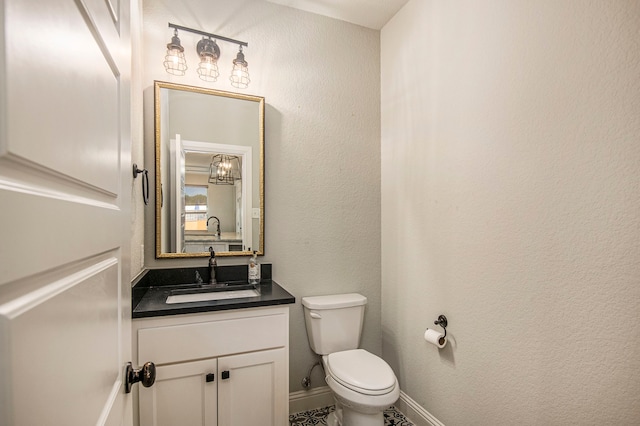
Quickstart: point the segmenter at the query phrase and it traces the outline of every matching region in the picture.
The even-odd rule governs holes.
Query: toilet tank
[[[302,302],[307,333],[311,348],[316,354],[325,355],[336,352],[358,348],[362,329],[365,306],[368,300],[365,296],[355,293],[344,294],[303,297]]]

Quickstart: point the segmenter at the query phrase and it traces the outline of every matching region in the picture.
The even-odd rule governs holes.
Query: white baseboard
[[[395,403],[396,408],[400,411],[413,423],[417,426],[445,426],[441,422],[401,390],[399,400]]]
[[[328,386],[323,386],[310,389],[311,390],[303,390],[290,393],[289,398],[289,413],[291,414],[329,406],[334,404],[333,396]]]

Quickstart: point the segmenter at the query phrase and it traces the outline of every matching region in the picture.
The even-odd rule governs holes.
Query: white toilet
[[[384,360],[362,349],[358,349],[362,329],[366,297],[357,293],[333,295],[306,297],[301,298],[305,316],[305,322],[310,345],[314,352],[321,355],[328,385],[333,392],[336,403],[336,413],[331,413],[327,421],[328,426],[384,426],[383,411],[398,400],[400,390],[394,372]]]

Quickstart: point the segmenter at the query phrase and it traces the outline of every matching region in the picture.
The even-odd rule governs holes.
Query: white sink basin
[[[250,290],[241,290],[223,291],[199,293],[172,295],[167,298],[166,303],[169,304],[183,303],[205,301],[220,300],[255,297],[260,295],[259,291],[249,289]]]

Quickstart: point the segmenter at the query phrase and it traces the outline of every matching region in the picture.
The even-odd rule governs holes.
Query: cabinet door
[[[257,425],[264,426],[283,426],[288,425],[288,384],[287,353],[284,348],[275,349],[218,358],[218,370],[221,378],[218,383],[219,401],[218,413],[220,426]]]
[[[139,393],[140,426],[217,426],[217,387],[218,377],[216,373],[217,359],[205,360],[157,367],[155,384],[149,388],[140,388]]]

